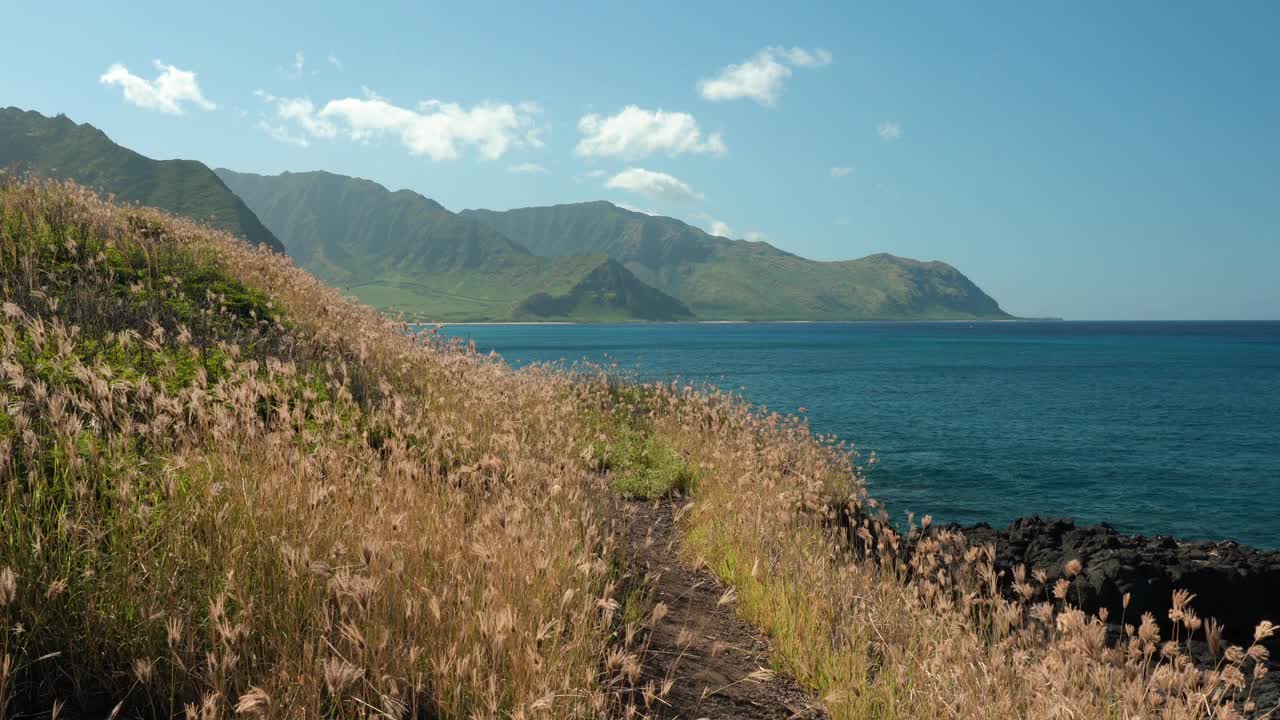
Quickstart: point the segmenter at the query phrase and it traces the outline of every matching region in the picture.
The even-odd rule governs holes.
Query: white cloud
[[[730,65],[723,69],[717,77],[700,81],[699,89],[703,98],[714,101],[722,101],[749,98],[763,105],[772,105],[776,103],[783,83],[792,73],[791,69],[777,60],[773,54],[767,51],[762,51],[754,57],[740,64]]]
[[[340,72],[344,71],[344,66],[340,59],[332,52],[330,52],[327,57],[327,62],[334,67]]]
[[[413,109],[398,106],[370,92],[363,98],[344,98],[332,100],[319,109],[307,98],[281,98],[259,91],[259,96],[274,106],[277,118],[293,125],[306,136],[325,139],[343,136],[355,141],[367,142],[384,137],[396,138],[413,155],[425,155],[436,161],[458,158],[466,147],[474,148],[485,159],[497,159],[513,148],[542,147],[541,129],[534,121],[541,111],[535,104],[481,103],[470,108],[437,100],[422,101]]]
[[[704,137],[696,119],[689,113],[643,109],[631,104],[615,115],[605,117],[593,112],[579,119],[579,130],[583,136],[575,148],[575,153],[581,156],[606,156],[636,159],[658,153],[674,156],[686,153],[719,155],[725,153],[727,149],[720,133],[712,133]]]
[[[605,183],[605,187],[611,189],[619,189],[641,194],[656,199],[684,201],[702,200],[704,196],[682,181],[668,174],[634,167],[622,171],[611,178]]]
[[[205,110],[214,110],[217,106],[205,98],[199,87],[194,72],[183,70],[157,60],[153,62],[160,74],[153,80],[149,81],[133,74],[122,64],[113,64],[99,79],[102,84],[122,86],[125,101],[143,108],[177,115],[184,114],[184,104],[189,104]]]
[[[877,126],[877,134],[883,139],[889,141],[895,141],[901,138],[903,134],[902,128],[898,123],[890,121],[885,121]]]
[[[259,90],[254,93],[267,102],[274,105],[277,119],[297,124],[306,135],[326,139],[331,139],[337,135],[338,130],[336,126],[318,113],[314,104],[309,98],[279,98]]]
[[[295,57],[293,65],[293,71],[296,76],[301,76],[305,63],[304,53],[300,50],[295,53]]]
[[[706,223],[704,227],[708,233],[715,236],[734,239],[739,237],[748,241],[755,242],[763,241],[767,238],[764,233],[757,231],[749,231],[744,233],[739,236],[735,236],[734,232],[729,224],[706,213],[700,213],[696,216]]]
[[[820,48],[811,51],[803,48],[795,47],[790,49],[782,48],[771,48],[775,52],[783,57],[792,65],[800,67],[822,67],[830,64],[832,60],[832,55],[828,50]]]
[[[531,162],[526,162],[508,166],[507,171],[514,174],[538,174],[547,172],[546,168],[539,164]]]
[[[850,174],[854,168],[845,166],[846,167],[832,167],[830,170],[831,177],[837,179],[842,178]]]
[[[262,90],[256,90],[255,94],[274,107],[275,119],[281,122],[273,123],[262,119],[256,125],[275,140],[308,148],[311,138],[331,139],[337,136],[338,130],[336,125],[318,113],[314,104],[309,98],[283,98],[274,96]]]
[[[306,136],[291,132],[287,126],[272,124],[265,120],[259,120],[256,126],[277,141],[302,147],[308,147],[310,143]]]
[[[774,105],[780,96],[784,82],[792,75],[792,67],[816,68],[831,64],[832,54],[824,49],[785,48],[776,46],[762,49],[753,56],[739,64],[731,64],[722,69],[716,77],[699,81],[699,90],[703,98],[714,101],[725,101],[747,98],[763,105]]]

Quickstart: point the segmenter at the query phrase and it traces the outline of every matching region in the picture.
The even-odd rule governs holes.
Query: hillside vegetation
[[[275,716],[480,716],[595,717],[606,713],[621,669],[601,662],[618,645],[618,570],[610,495],[574,451],[583,392],[558,375],[516,375],[462,352],[430,349],[367,309],[350,304],[287,260],[152,210],[116,210],[69,186],[4,184],[0,191],[0,485],[4,486],[0,562],[0,712],[47,710],[60,700],[104,718],[118,702],[127,715],[170,716],[192,702],[199,717],[229,717],[233,708]]]
[[[379,309],[425,320],[459,321],[504,320],[675,320],[691,316],[685,305],[649,287],[600,252],[580,253],[554,259],[536,256],[484,223],[452,213],[434,201],[407,190],[393,192],[371,181],[323,172],[293,173],[265,176],[220,169],[216,172],[284,240],[287,250],[300,266]]]
[[[684,560],[713,570],[727,586],[719,599],[772,636],[774,666],[731,682],[757,682],[780,671],[810,689],[834,718],[1037,717],[1234,717],[1265,670],[1270,623],[1259,625],[1251,647],[1224,647],[1220,627],[1195,615],[1185,595],[1175,597],[1171,636],[1153,617],[1121,618],[1126,634],[1113,643],[1103,622],[1072,605],[1081,567],[1019,569],[1013,578],[997,579],[989,550],[922,522],[908,538],[894,533],[864,494],[860,475],[872,461],[809,431],[803,420],[763,413],[730,396],[672,385],[632,385],[594,371],[511,370],[500,362],[419,334],[348,301],[281,256],[155,210],[113,207],[75,186],[1,180],[0,196],[0,717],[626,718],[697,714],[697,707],[668,708],[669,690],[714,658],[689,656],[673,676],[647,677],[647,630],[670,610],[647,599],[652,578],[636,577],[621,539],[630,497],[674,506]],[[1217,664],[1205,669],[1190,661],[1187,639],[1205,640]]]
[[[158,208],[199,221],[246,239],[254,245],[265,244],[278,252],[285,252],[280,242],[245,204],[204,164],[191,160],[154,160],[114,143],[100,130],[88,124],[78,124],[63,115],[47,117],[37,112],[0,107],[0,168],[37,173],[46,177],[70,180],[112,196],[119,202]]]
[[[675,219],[626,210],[606,201],[519,209],[506,211],[466,210],[460,214],[487,224],[539,256],[558,257],[579,253],[606,253],[629,269],[644,282],[686,303],[698,318],[746,320],[900,320],[1009,319],[995,301],[954,268],[942,262],[924,262],[883,254],[842,262],[816,262],[783,251],[763,242],[750,242],[713,236]]]

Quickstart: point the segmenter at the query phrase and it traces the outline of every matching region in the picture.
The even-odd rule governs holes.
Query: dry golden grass
[[[816,692],[836,718],[1030,717],[1135,718],[1233,717],[1265,668],[1265,647],[1220,648],[1221,664],[1207,671],[1193,666],[1182,643],[1220,632],[1178,600],[1179,636],[1164,642],[1145,617],[1122,643],[1108,643],[1101,619],[1083,615],[1062,592],[1053,604],[1006,598],[998,589],[989,549],[967,547],[957,533],[933,533],[903,562],[898,537],[868,510],[856,454],[810,433],[801,421],[756,413],[734,398],[672,386],[626,387],[607,377],[534,368],[518,372],[355,307],[283,258],[154,211],[116,208],[73,186],[0,180],[0,522],[0,713],[214,717],[635,717],[663,691],[637,688],[647,610],[625,582],[617,502],[601,465],[619,462],[635,475],[618,486],[633,494],[689,490],[681,520],[689,562],[705,563],[730,584],[732,605],[775,639],[777,667]],[[862,519],[849,536],[838,521],[842,510]],[[1017,579],[1027,598],[1043,580],[1024,574]]]
[[[865,495],[855,452],[812,435],[800,420],[753,413],[735,399],[669,387],[654,425],[702,467],[697,494],[685,515],[689,561],[705,563],[737,590],[740,612],[775,638],[778,666],[821,696],[834,718],[1001,718],[1024,717],[1099,718],[1233,718],[1240,710],[1270,715],[1275,709],[1254,707],[1252,685],[1266,673],[1267,650],[1262,644],[1274,631],[1268,622],[1258,627],[1251,647],[1220,648],[1217,667],[1197,667],[1185,642],[1221,633],[1195,615],[1184,592],[1175,595],[1171,617],[1178,633],[1162,640],[1153,617],[1127,618],[1126,638],[1108,643],[1104,617],[1088,617],[1071,603],[1065,580],[1052,589],[1053,602],[1031,603],[1044,576],[1018,569],[1012,599],[1000,591],[991,547],[970,548],[958,532],[924,532],[909,555],[902,552],[904,543]],[[841,528],[841,516],[859,518],[853,528]],[[1078,560],[1063,569],[1068,576],[1081,572]]]
[[[473,354],[433,345],[343,299],[280,257],[152,211],[116,209],[71,186],[5,183],[0,189],[0,268],[5,300],[0,325],[0,515],[0,709],[51,710],[55,699],[102,714],[225,716],[599,717],[614,714],[624,673],[602,661],[618,646],[617,528],[608,485],[578,457],[579,390],[560,374],[512,373]]]

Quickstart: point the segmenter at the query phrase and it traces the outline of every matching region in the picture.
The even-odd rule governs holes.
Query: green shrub
[[[695,480],[695,472],[683,455],[662,435],[627,429],[599,453],[604,459],[605,468],[612,472],[612,486],[620,493],[630,498],[651,499],[666,496],[674,492],[684,494],[691,490]]]

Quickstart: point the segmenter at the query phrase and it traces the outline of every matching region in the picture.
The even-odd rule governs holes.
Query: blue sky
[[[944,3],[458,3],[310,3],[303,9],[268,3],[17,3],[4,11],[10,29],[0,47],[0,102],[93,123],[120,143],[156,158],[184,157],[247,172],[327,169],[421,192],[452,208],[499,208],[605,199],[755,239],[817,259],[846,259],[880,251],[953,263],[1015,314],[1083,319],[1277,319],[1280,311],[1280,4],[1261,1],[1217,4],[1184,2],[1000,3]]]

